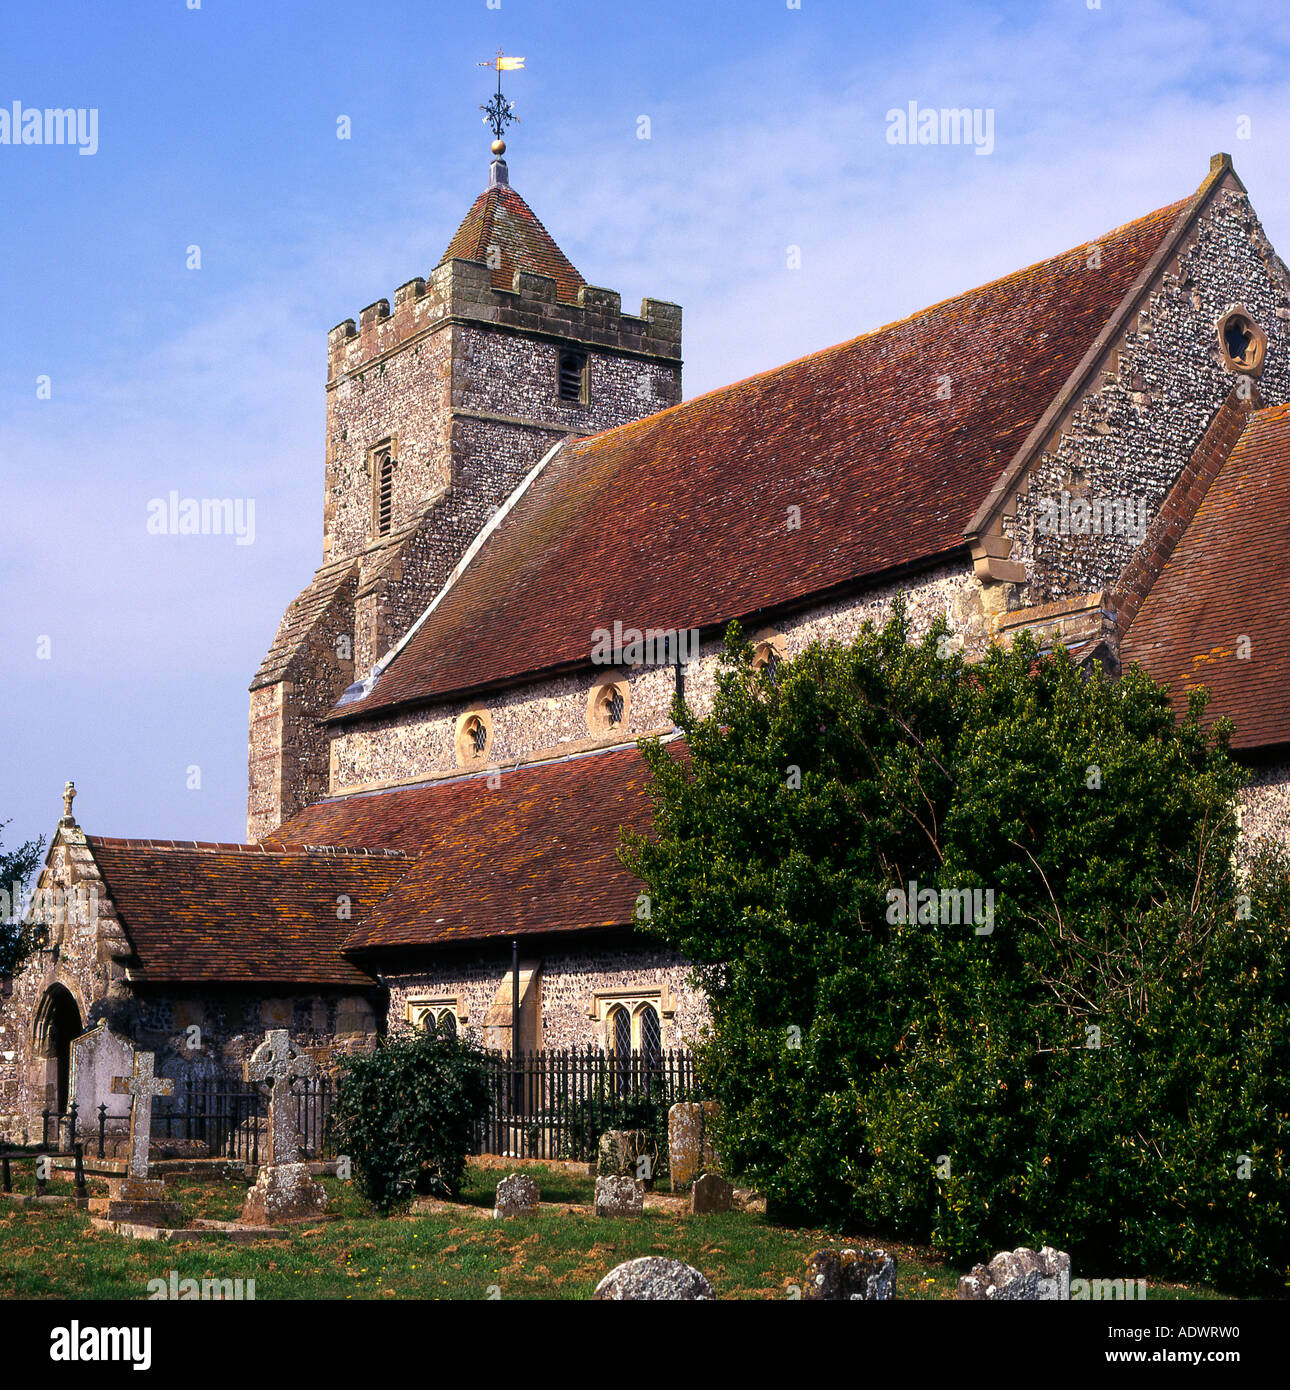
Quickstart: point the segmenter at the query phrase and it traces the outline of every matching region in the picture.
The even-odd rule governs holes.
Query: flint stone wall
[[[1146,498],[1148,525],[1239,378],[1223,364],[1216,327],[1227,312],[1241,304],[1268,335],[1265,366],[1255,385],[1266,406],[1290,400],[1290,288],[1284,266],[1271,247],[1247,197],[1233,185],[1216,195],[1109,361],[1099,383],[1091,387],[1030,472],[1015,519],[1004,526],[1013,541],[1012,559],[1026,562],[1028,581],[1011,599],[1019,607],[1115,587],[1139,542],[1132,535],[1044,535],[1038,525],[1042,500],[1067,494],[1083,499]]]
[[[633,941],[625,936],[617,942],[605,940],[543,953],[540,963],[541,1028],[531,1046],[550,1050],[607,1046],[606,1021],[592,1017],[597,991],[639,989],[644,996],[658,990],[661,1004],[661,1043],[664,1049],[691,1048],[707,1015],[706,1000],[689,982],[689,968],[679,955],[650,943]],[[463,1031],[483,1043],[484,1022],[499,990],[510,978],[511,959],[508,945],[451,955],[441,953],[431,969],[406,969],[391,962],[385,975],[390,989],[389,1026],[391,1033],[408,1029],[408,1003],[422,997],[459,999],[466,1016]]]
[[[676,688],[672,667],[643,668],[635,671],[590,664],[580,673],[523,684],[483,697],[448,701],[423,710],[387,716],[351,729],[339,729],[332,741],[332,793],[459,773],[454,754],[456,719],[466,710],[486,706],[493,725],[488,766],[513,767],[517,761],[543,752],[625,743],[642,735],[672,729],[669,708]],[[773,630],[784,638],[784,655],[791,659],[816,640],[853,641],[866,621],[881,625],[889,616],[894,598],[904,595],[914,635],[925,632],[937,617],[946,616],[957,634],[956,643],[975,656],[985,651],[991,615],[1003,611],[1003,593],[984,589],[967,559],[941,565],[897,583],[885,583],[786,620]],[[627,681],[630,695],[626,722],[608,737],[592,735],[586,721],[587,697],[592,688],[609,679]],[[685,667],[685,694],[690,706],[704,714],[712,707],[723,646],[719,636],[703,641],[696,659]],[[749,628],[748,638],[760,637],[763,629]]]
[[[1240,794],[1243,841],[1252,850],[1262,838],[1290,845],[1290,762],[1264,764],[1253,770],[1251,781]]]

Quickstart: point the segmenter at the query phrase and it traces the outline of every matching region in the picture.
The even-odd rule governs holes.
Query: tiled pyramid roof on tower
[[[449,244],[440,263],[456,258],[490,263],[490,248],[495,248],[497,264],[492,267],[492,281],[497,289],[511,290],[516,269],[555,278],[557,301],[576,303],[578,290],[587,283],[564,254],[521,196],[506,183],[495,183],[478,196]]]
[[[569,444],[553,457],[362,699],[350,699],[331,716],[344,719],[585,663],[598,628],[712,629],[910,566],[965,553],[967,527],[1027,438],[1195,199],[1174,203],[1083,245],[875,331],[603,434]]]

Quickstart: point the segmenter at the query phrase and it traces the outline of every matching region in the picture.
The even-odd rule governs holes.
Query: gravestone
[[[702,1173],[720,1166],[708,1132],[710,1121],[717,1115],[718,1107],[715,1101],[702,1102],[680,1102],[670,1106],[668,1118],[670,1183],[673,1191],[688,1186]]]
[[[652,1177],[656,1161],[654,1145],[649,1135],[644,1130],[609,1130],[601,1135],[598,1148],[597,1174],[607,1176]],[[639,1160],[643,1157],[648,1160],[648,1173],[643,1173],[638,1170]]]
[[[264,1042],[257,1047],[244,1067],[247,1081],[268,1081],[270,1094],[267,1153],[261,1163],[255,1184],[248,1191],[239,1223],[266,1227],[285,1220],[298,1220],[316,1217],[328,1205],[325,1189],[310,1177],[306,1163],[300,1161],[301,1138],[295,1119],[296,1103],[290,1087],[294,1077],[312,1077],[315,1073],[314,1061],[306,1055],[292,1055],[287,1029],[267,1030]]]
[[[696,1180],[691,1191],[691,1214],[731,1211],[733,1206],[733,1187],[717,1174],[705,1173]]]
[[[803,1301],[887,1301],[895,1299],[896,1265],[894,1258],[884,1251],[844,1249],[840,1250],[818,1250],[808,1257],[806,1279],[802,1294]]]
[[[515,1172],[497,1184],[493,1217],[500,1219],[525,1215],[532,1215],[537,1212],[540,1196],[539,1184],[532,1178]]]
[[[643,1212],[644,1183],[640,1180],[630,1177],[603,1176],[596,1179],[595,1194],[595,1214],[599,1217],[639,1216]]]
[[[105,1019],[71,1042],[70,1080],[71,1098],[77,1105],[77,1139],[97,1143],[100,1105],[105,1104],[105,1138],[119,1140],[128,1134],[131,1100],[128,1092],[115,1090],[112,1083],[115,1076],[125,1078],[133,1075],[134,1048],[128,1040],[112,1032]]]
[[[593,1294],[594,1300],[633,1301],[711,1301],[715,1298],[711,1286],[701,1271],[681,1262],[657,1256],[647,1256],[631,1260],[617,1266],[600,1281]]]
[[[1034,1301],[1064,1301],[1070,1299],[1070,1256],[1045,1245],[1038,1253],[1024,1246],[1013,1251],[997,1253],[987,1265],[978,1265],[959,1281],[957,1298],[961,1300]]]
[[[155,1077],[155,1053],[132,1051],[131,1075],[111,1077],[111,1093],[131,1096],[129,1128],[129,1153],[126,1175],[120,1181],[110,1185],[110,1193],[102,1213],[110,1221],[124,1221],[146,1226],[174,1226],[180,1219],[180,1204],[165,1201],[165,1187],[162,1179],[148,1179],[148,1166],[153,1096],[173,1094],[174,1086],[172,1079]]]

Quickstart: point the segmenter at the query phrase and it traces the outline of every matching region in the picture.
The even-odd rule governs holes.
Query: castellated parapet
[[[576,304],[557,301],[555,277],[517,269],[510,291],[495,288],[490,268],[483,262],[452,259],[435,268],[428,280],[415,278],[396,289],[393,306],[384,298],[362,309],[358,322],[348,318],[328,334],[328,381],[376,363],[384,355],[452,321],[482,323],[532,334],[545,334],[570,345],[672,361],[680,368],[682,310],[674,303],[645,297],[639,316],[622,313],[620,293],[595,286],[581,286]]]
[[[677,404],[681,398],[681,307],[647,297],[639,315],[623,314],[618,292],[580,284],[572,301],[559,301],[555,277],[517,267],[510,289],[498,287],[487,262],[452,258],[363,309],[328,333],[322,566],[288,610],[252,684],[249,747],[248,837],[257,841],[328,788],[329,747],[320,721],[351,681],[360,678],[394,646],[433,598],[472,542],[534,465],[560,440],[603,431]],[[561,377],[573,366],[581,388],[571,396]]]

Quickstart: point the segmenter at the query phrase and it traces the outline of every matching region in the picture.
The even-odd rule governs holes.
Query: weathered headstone
[[[691,1191],[691,1210],[693,1214],[731,1211],[733,1204],[733,1187],[717,1174],[705,1173],[696,1180]]]
[[[630,1177],[601,1176],[596,1179],[595,1194],[595,1214],[599,1217],[637,1216],[643,1212],[644,1183],[640,1180]]]
[[[131,1096],[128,1163],[125,1177],[113,1185],[103,1213],[109,1221],[125,1221],[147,1226],[169,1226],[177,1224],[180,1218],[180,1204],[165,1201],[165,1187],[162,1179],[148,1179],[148,1166],[153,1096],[173,1094],[174,1084],[172,1079],[155,1077],[155,1053],[133,1052],[131,1075],[111,1077],[111,1092]]]
[[[701,1271],[681,1262],[657,1256],[647,1256],[631,1260],[617,1266],[601,1280],[593,1294],[594,1300],[649,1301],[711,1301],[715,1298],[711,1286]]]
[[[536,1213],[540,1198],[539,1184],[532,1178],[521,1174],[513,1173],[497,1184],[495,1200],[494,1217],[499,1219]]]
[[[654,1147],[649,1135],[644,1130],[609,1130],[601,1135],[598,1148],[597,1163],[597,1174],[607,1176],[624,1176],[652,1178],[656,1159]],[[639,1171],[641,1158],[647,1159],[646,1172]]]
[[[680,1102],[670,1106],[668,1120],[669,1144],[669,1169],[672,1191],[688,1186],[702,1173],[719,1166],[709,1133],[709,1124],[719,1110],[716,1101],[700,1102]]]
[[[245,1079],[270,1082],[270,1098],[267,1149],[254,1185],[248,1191],[240,1220],[242,1224],[268,1226],[280,1221],[313,1218],[327,1207],[326,1190],[309,1176],[307,1165],[299,1160],[301,1140],[295,1117],[295,1101],[290,1088],[294,1077],[313,1077],[315,1070],[311,1057],[291,1054],[288,1030],[267,1030],[264,1042],[257,1047],[245,1065]]]
[[[131,1100],[128,1091],[113,1089],[113,1078],[132,1076],[134,1049],[130,1041],[110,1031],[106,1020],[101,1020],[94,1027],[72,1041],[70,1047],[70,1090],[77,1107],[77,1138],[96,1140],[99,1126],[99,1105],[105,1105],[105,1140],[119,1140],[128,1133]]]
[[[987,1265],[978,1265],[959,1281],[957,1299],[964,1300],[1034,1301],[1062,1301],[1070,1299],[1070,1256],[1045,1245],[1038,1253],[1024,1246],[1010,1252],[998,1252]]]
[[[803,1300],[822,1301],[886,1301],[894,1299],[896,1284],[896,1261],[887,1252],[849,1249],[816,1251],[808,1258],[806,1279],[802,1294]]]

